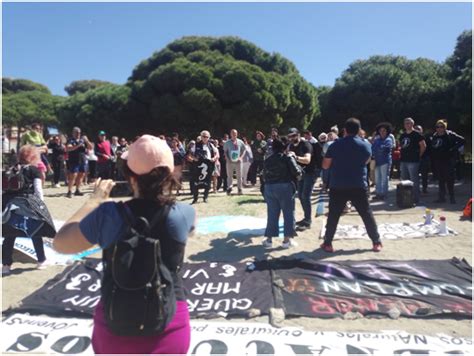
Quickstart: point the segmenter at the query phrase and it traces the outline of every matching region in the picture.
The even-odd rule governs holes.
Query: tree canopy
[[[113,84],[111,83],[106,81],[96,80],[79,80],[71,82],[68,86],[64,88],[68,95],[71,96],[77,93],[83,93],[89,90],[97,88],[108,84]]]
[[[451,70],[450,77],[452,82],[453,111],[458,115],[458,119],[461,125],[471,127],[472,123],[472,31],[464,31],[457,39],[456,47],[452,56],[448,58],[447,63]]]
[[[91,89],[83,93],[79,92],[65,99],[58,108],[58,114],[61,119],[61,128],[67,132],[71,131],[72,127],[79,126],[89,135],[94,135],[100,130],[105,130],[117,133],[126,134],[129,127],[137,126],[132,120],[132,115],[128,121],[124,115],[130,93],[130,89],[126,86],[113,84],[106,84],[93,89]]]
[[[249,133],[257,129],[266,129],[272,126],[287,127],[291,126],[306,127],[319,112],[317,100],[314,87],[301,77],[293,64],[278,54],[271,54],[244,40],[234,37],[185,37],[171,43],[163,49],[140,63],[133,71],[127,83],[132,91],[132,98],[141,108],[141,117],[136,117],[145,128],[166,131],[179,131],[186,135],[195,134],[205,127],[216,134],[221,134],[231,128],[236,127]]]
[[[309,126],[316,134],[353,116],[360,118],[365,129],[371,132],[380,121],[388,121],[400,129],[404,117],[410,116],[426,128],[431,128],[439,117],[447,119],[451,128],[466,134],[472,124],[472,31],[465,31],[457,39],[452,55],[443,64],[425,58],[411,59],[396,55],[375,56],[352,62],[336,81],[333,87],[315,87],[302,77],[293,63],[279,54],[267,52],[249,42],[236,37],[185,37],[175,41],[138,64],[133,70],[126,83],[120,85],[98,80],[76,80],[65,87],[69,97],[54,97],[46,86],[24,79],[3,78],[3,120],[6,125],[19,125],[38,120],[47,123],[58,121],[62,128],[69,131],[73,126],[80,126],[90,135],[101,129],[129,137],[144,133],[160,134],[176,131],[186,137],[195,136],[201,129],[209,129],[215,137],[235,128],[247,135],[258,129],[264,131],[273,126],[283,129],[290,127],[305,128]]]
[[[21,127],[36,121],[46,124],[58,124],[57,109],[64,98],[58,96],[54,96],[49,93],[35,90],[36,91],[25,91],[7,95],[3,95],[2,108],[3,124],[9,126],[15,125]]]
[[[25,79],[2,78],[2,95],[11,94],[27,91],[37,91],[49,94],[51,94],[50,90],[45,86],[41,84]]]

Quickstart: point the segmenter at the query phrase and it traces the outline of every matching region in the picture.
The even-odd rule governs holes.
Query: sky
[[[224,36],[237,36],[249,41],[269,52],[277,52],[292,61],[305,79],[315,85],[332,85],[351,62],[375,55],[401,55],[413,59],[423,56],[440,62],[452,54],[458,35],[463,31],[472,28],[472,3],[467,3],[2,3],[2,77],[24,78],[44,84],[56,95],[66,95],[64,87],[75,80],[98,79],[121,84],[125,82],[136,65],[178,38],[191,35]]]

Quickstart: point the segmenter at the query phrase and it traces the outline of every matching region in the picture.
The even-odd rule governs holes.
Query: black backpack
[[[2,171],[2,190],[5,192],[21,192],[26,189],[28,184],[25,179],[25,175],[28,170],[28,166],[23,167],[19,165],[11,167],[8,171]]]
[[[120,203],[119,208],[124,219],[129,224],[129,228],[123,239],[103,251],[104,275],[101,290],[106,322],[110,331],[119,336],[140,336],[155,335],[161,333],[173,318],[176,310],[176,299],[172,275],[168,268],[163,263],[161,252],[161,245],[158,236],[163,236],[165,232],[165,223],[170,207],[166,205],[160,208],[150,223],[143,217],[131,217],[125,205]]]

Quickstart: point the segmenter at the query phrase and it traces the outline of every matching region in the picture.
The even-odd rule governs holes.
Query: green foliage
[[[45,86],[41,84],[25,79],[2,78],[2,95],[11,94],[27,91],[36,91],[48,94],[51,94],[50,90]]]
[[[97,88],[111,83],[106,81],[96,80],[79,80],[71,82],[68,86],[64,88],[68,95],[71,96],[78,93],[83,93],[89,90]]]
[[[51,124],[55,124],[58,122],[57,117],[57,109],[58,107],[64,99],[58,96],[54,96],[49,93],[42,91],[21,91],[11,94],[3,95],[2,104],[2,109],[3,125],[9,126],[16,125],[20,127],[24,126],[35,121],[39,121],[46,125]]]
[[[419,123],[425,126],[432,126],[436,119],[449,116],[449,68],[445,65],[423,58],[412,60],[399,56],[373,56],[366,60],[358,60],[352,63],[336,81],[334,88],[329,93],[325,91],[322,95],[324,99],[322,118],[326,123],[328,127],[335,123],[342,124],[347,117],[355,116],[361,120],[365,129],[369,131],[373,130],[378,122],[389,121],[395,126],[400,126],[404,117],[411,116]]]
[[[73,126],[79,126],[93,139],[95,139],[95,134],[102,129],[119,134],[131,133],[127,130],[137,124],[131,120],[125,120],[126,109],[130,93],[130,89],[126,86],[111,84],[107,84],[97,88],[89,90],[83,93],[78,93],[65,99],[58,109],[58,113],[61,119],[61,128],[66,132],[70,132]]]
[[[266,130],[271,126],[287,127],[291,126],[306,127],[319,112],[315,88],[301,77],[292,63],[278,54],[269,54],[251,43],[235,37],[186,37],[171,43],[165,48],[140,63],[133,71],[126,85],[131,88],[133,101],[142,108],[142,117],[138,118],[146,129],[161,132],[178,131],[186,135],[194,135],[202,129],[207,128],[214,134],[221,134],[234,127],[251,134],[255,129]]]
[[[451,70],[450,77],[452,81],[452,85],[451,89],[453,100],[453,110],[457,115],[456,119],[461,125],[465,126],[466,130],[471,128],[472,122],[472,31],[464,31],[457,39],[456,47],[455,47],[453,55],[447,59],[447,63]]]

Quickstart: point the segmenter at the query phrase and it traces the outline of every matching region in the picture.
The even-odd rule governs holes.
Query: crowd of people
[[[282,135],[273,127],[267,139],[263,131],[256,131],[254,138],[241,137],[235,128],[221,138],[213,138],[208,130],[201,131],[199,136],[187,142],[181,141],[177,132],[168,137],[145,135],[136,138],[129,144],[125,138],[112,137],[110,142],[105,131],[98,131],[96,140],[91,140],[76,126],[69,137],[55,135],[45,141],[40,124],[35,124],[22,138],[18,161],[10,172],[8,186],[3,191],[3,218],[2,274],[10,273],[13,246],[16,236],[31,236],[38,258],[38,267],[44,267],[45,259],[42,237],[54,236],[54,248],[60,253],[77,253],[97,244],[104,249],[104,274],[101,291],[101,300],[95,309],[92,342],[95,353],[187,353],[190,340],[189,315],[182,282],[179,272],[183,262],[186,243],[196,224],[195,210],[190,205],[175,201],[175,193],[183,188],[183,172],[188,171],[193,204],[197,203],[200,189],[204,189],[203,202],[208,202],[210,193],[221,189],[231,196],[235,185],[240,196],[247,187],[256,185],[260,177],[260,189],[267,205],[267,223],[262,246],[272,248],[273,238],[279,236],[279,217],[283,213],[284,227],[283,249],[295,246],[296,232],[311,229],[313,215],[311,197],[316,181],[321,178],[321,188],[329,193],[329,210],[324,241],[320,247],[328,253],[335,252],[332,242],[340,216],[352,204],[365,224],[374,252],[379,252],[383,248],[369,201],[370,186],[375,185],[374,200],[386,200],[389,189],[389,180],[395,170],[400,173],[400,179],[413,181],[415,199],[419,202],[421,174],[422,190],[426,192],[429,168],[439,183],[437,203],[444,203],[448,191],[450,202],[454,203],[454,181],[458,158],[465,143],[464,138],[449,130],[445,120],[437,120],[434,134],[427,134],[409,117],[403,121],[404,129],[397,141],[390,123],[380,123],[368,138],[358,119],[349,118],[341,130],[336,126],[314,138],[311,131],[292,128]],[[43,187],[48,173],[53,176],[53,186],[58,187],[63,176],[68,188],[67,198],[82,194],[81,184],[94,182],[94,190],[85,204],[56,232],[51,218],[43,201]],[[116,181],[127,181],[134,197],[126,203],[107,201]],[[300,221],[295,222],[295,206],[297,196],[304,214]],[[151,278],[136,280],[135,272],[144,273],[145,269],[152,271]],[[14,189],[11,179],[16,173],[22,183]],[[122,277],[135,288],[124,288]]]

